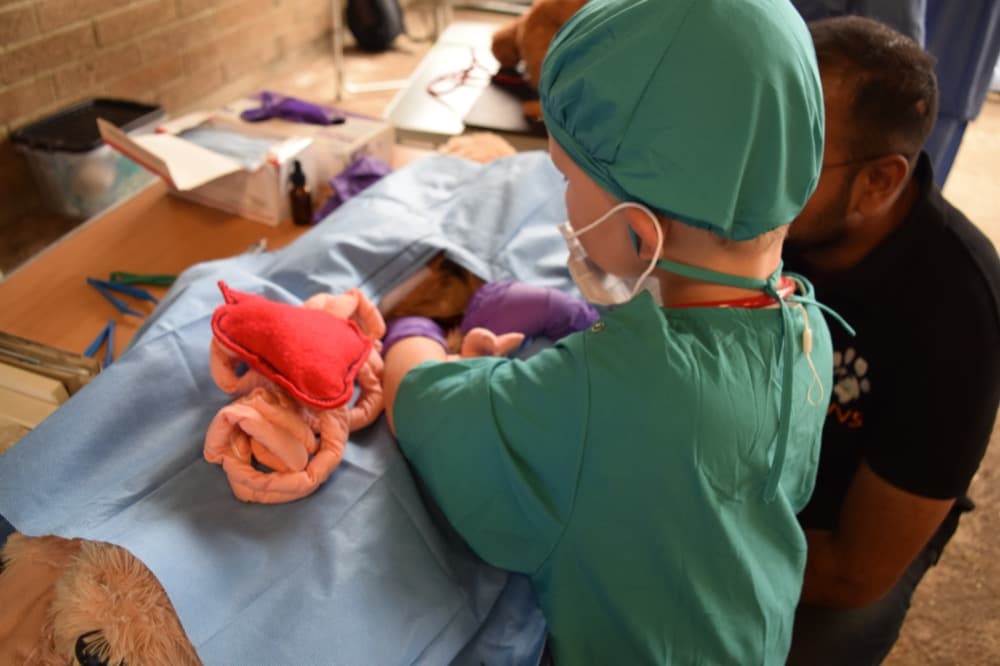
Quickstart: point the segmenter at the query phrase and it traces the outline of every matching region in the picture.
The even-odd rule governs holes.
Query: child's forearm
[[[393,415],[395,398],[400,385],[406,374],[415,366],[426,361],[446,361],[446,352],[439,342],[430,338],[418,336],[401,339],[391,347],[385,358],[385,368],[383,376],[383,384],[385,395],[385,406],[386,414],[392,433],[396,434]]]

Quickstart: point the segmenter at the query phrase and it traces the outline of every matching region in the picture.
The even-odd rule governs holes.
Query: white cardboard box
[[[176,195],[274,226],[290,218],[288,183],[294,160],[300,161],[314,196],[314,206],[318,207],[329,193],[325,183],[361,156],[371,156],[390,162],[395,136],[392,126],[383,121],[366,117],[348,116],[344,124],[324,126],[295,123],[278,120],[249,123],[239,119],[239,111],[257,103],[250,100],[242,100],[222,110],[189,114],[158,126],[155,134],[130,137],[109,123],[98,121],[101,134],[106,143],[164,179]],[[193,128],[221,129],[269,142],[266,158],[250,166],[178,136]]]

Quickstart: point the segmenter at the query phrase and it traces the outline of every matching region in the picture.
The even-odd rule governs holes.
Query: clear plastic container
[[[165,115],[161,107],[123,100],[97,98],[84,101],[12,132],[11,141],[26,158],[45,205],[51,210],[72,216],[91,217],[143,188],[156,179],[154,175],[106,145],[101,138],[96,123],[97,118],[103,118],[131,134],[152,132]]]

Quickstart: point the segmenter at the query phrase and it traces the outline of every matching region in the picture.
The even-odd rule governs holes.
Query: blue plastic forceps
[[[116,292],[151,302],[158,305],[158,300],[150,293],[146,290],[129,284],[105,281],[96,279],[91,277],[86,277],[88,284],[94,287],[110,302],[122,313],[143,317],[142,313],[128,306],[126,302],[114,296],[111,292]]]
[[[106,342],[105,356],[103,362],[103,368],[108,366],[113,362],[114,346],[114,337],[115,321],[111,319],[87,348],[83,354],[89,357],[93,357],[101,346],[101,344]]]

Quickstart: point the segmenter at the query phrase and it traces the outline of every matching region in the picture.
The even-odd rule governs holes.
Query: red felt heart
[[[271,301],[261,296],[232,290],[221,280],[219,286],[227,303],[215,309],[212,321],[212,330],[219,342],[242,358],[253,368],[276,383],[302,402],[316,407],[328,409],[338,407],[348,402],[352,395],[356,375],[371,352],[373,342],[355,322],[336,317],[324,311]]]

